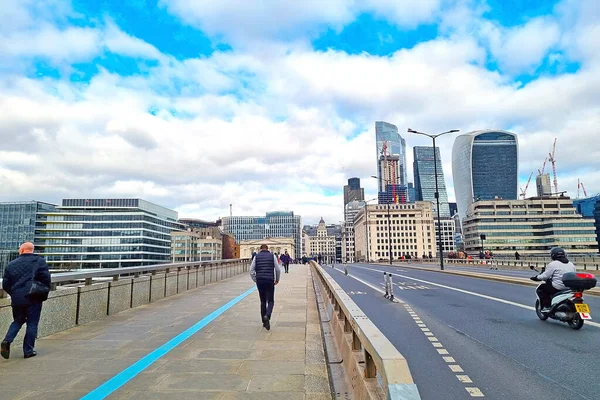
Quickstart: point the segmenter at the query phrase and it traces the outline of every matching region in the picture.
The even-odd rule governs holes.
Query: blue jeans
[[[41,314],[42,306],[42,302],[29,305],[13,305],[12,307],[13,321],[9,327],[8,331],[4,340],[10,343],[12,343],[19,332],[23,324],[27,324],[23,347],[24,354],[27,355],[31,354],[34,350],[38,330],[38,326]]]

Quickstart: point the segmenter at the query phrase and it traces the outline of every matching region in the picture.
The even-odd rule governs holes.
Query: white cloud
[[[162,4],[172,13],[188,23],[198,27],[213,37],[222,37],[238,46],[245,47],[258,43],[262,46],[265,41],[304,41],[313,37],[328,27],[339,31],[361,13],[372,13],[379,18],[383,18],[403,27],[414,28],[420,23],[433,21],[441,11],[442,0],[335,0],[322,1],[316,0],[292,1],[268,0],[257,2],[241,0],[160,0]]]
[[[492,55],[504,70],[510,73],[532,72],[542,61],[553,47],[558,44],[560,37],[560,30],[557,22],[551,18],[540,17],[531,20],[521,26],[504,28],[490,22],[483,23],[480,32],[482,36],[488,43]]]
[[[374,157],[374,120],[387,120],[397,125],[408,143],[409,181],[412,171],[412,145],[431,145],[427,139],[406,134],[407,127],[433,133],[455,128],[465,131],[484,128],[504,128],[520,134],[522,175],[540,167],[554,137],[558,137],[557,162],[560,188],[576,192],[576,178],[581,177],[590,193],[599,191],[600,147],[593,146],[600,120],[600,66],[592,56],[593,37],[570,45],[584,62],[579,73],[539,79],[521,87],[506,76],[485,70],[486,50],[476,39],[462,33],[420,44],[387,57],[352,55],[337,51],[315,52],[307,48],[269,45],[267,49],[218,52],[208,57],[178,61],[159,53],[156,48],[122,31],[109,21],[94,29],[96,36],[88,47],[72,43],[48,53],[36,46],[28,54],[40,52],[69,62],[87,53],[105,51],[160,61],[143,75],[123,77],[103,70],[86,85],[60,80],[35,80],[0,74],[0,200],[36,198],[55,202],[64,197],[140,196],[180,210],[182,215],[212,218],[227,215],[231,203],[236,214],[259,215],[274,209],[291,209],[314,223],[322,216],[330,223],[342,219],[342,195],[328,196],[328,192],[340,190],[350,176],[361,177],[369,199],[376,196],[376,181],[367,177],[377,172]],[[439,140],[449,194],[452,199],[450,159],[453,138],[445,137]],[[585,32],[591,32],[599,26],[588,20]],[[299,21],[314,21],[307,16],[296,15]],[[59,33],[71,29],[50,27]],[[7,59],[21,60],[13,54]],[[14,54],[25,54],[20,48]]]

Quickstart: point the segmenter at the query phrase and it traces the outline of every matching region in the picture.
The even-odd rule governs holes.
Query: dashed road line
[[[423,322],[416,312],[412,308],[409,304],[403,303],[406,310],[424,334],[432,344],[433,346],[442,357],[444,361],[448,366],[451,372],[454,373],[459,382],[465,384],[473,384],[472,379],[467,375],[463,369],[449,353],[447,349],[443,348],[442,344],[429,328]],[[471,397],[485,397],[479,388],[475,387],[464,387]]]
[[[431,332],[410,305],[401,300],[394,298],[394,302],[402,304],[418,326],[429,340],[440,355],[444,356],[443,358],[446,363],[454,363],[448,366],[451,370],[456,369],[456,373],[460,373],[464,372],[460,366],[453,357],[449,356],[449,352],[443,346],[435,336],[431,336],[426,333],[431,333]],[[348,274],[347,276],[360,282],[374,290],[385,295],[385,291],[360,278]],[[465,388],[471,397],[485,397],[479,388],[475,387],[467,387]],[[461,374],[459,375],[455,375],[461,383],[472,384],[472,380],[466,374]],[[385,289],[385,284],[381,286]]]

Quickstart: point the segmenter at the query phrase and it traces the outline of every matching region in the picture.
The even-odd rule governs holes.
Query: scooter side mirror
[[[533,267],[535,266],[530,265],[529,268],[532,270],[536,269]]]

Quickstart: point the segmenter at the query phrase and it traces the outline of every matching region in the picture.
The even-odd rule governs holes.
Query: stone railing
[[[317,277],[322,298],[332,306],[332,313],[329,323],[334,335],[335,341],[343,359],[343,366],[349,382],[353,397],[357,399],[370,399],[411,400],[421,399],[418,390],[413,380],[406,360],[394,346],[325,270],[312,260],[310,263]],[[378,375],[383,383],[379,382]]]
[[[246,259],[237,259],[209,262],[179,263],[112,269],[51,274],[52,288],[48,299],[44,304],[38,332],[39,337],[46,336],[111,315],[170,296],[241,274],[249,272],[250,262]],[[12,321],[10,301],[0,289],[0,325],[0,332],[5,332]],[[23,336],[25,329],[21,330],[19,337]]]

